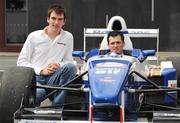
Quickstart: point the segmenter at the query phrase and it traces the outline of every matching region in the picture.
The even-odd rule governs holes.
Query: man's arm
[[[17,66],[22,66],[34,68],[36,74],[40,74],[40,72],[42,69],[42,68],[34,66],[31,62],[31,57],[33,52],[33,48],[31,40],[31,35],[29,35],[26,40],[21,51],[17,60]]]
[[[59,64],[62,66],[65,64],[69,63],[73,63],[73,59],[72,54],[74,45],[73,44],[73,36],[71,35],[68,42],[66,49],[66,53],[64,55],[63,61]]]

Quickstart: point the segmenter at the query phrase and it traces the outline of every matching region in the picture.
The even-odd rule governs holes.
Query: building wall
[[[67,11],[67,19],[66,24],[64,28],[69,31],[73,33],[74,37],[74,50],[83,50],[83,29],[88,27],[101,28],[106,28],[106,15],[109,18],[116,15],[122,16],[125,20],[128,28],[160,28],[160,51],[180,51],[180,40],[179,42],[180,36],[180,0],[154,0],[154,21],[151,16],[152,16],[151,5],[152,0],[94,0],[28,0],[29,28],[29,32],[39,29],[42,29],[46,24],[46,13],[47,9],[50,4],[58,3],[62,4],[66,7]],[[141,47],[145,48],[149,48],[154,47],[155,43],[154,39],[143,42],[138,42],[138,39],[131,39],[136,43],[134,43],[136,48]],[[88,49],[94,48],[99,46],[98,45],[102,40],[98,38],[94,38],[92,39],[87,39],[91,41],[88,45]],[[145,40],[147,39],[142,39]]]

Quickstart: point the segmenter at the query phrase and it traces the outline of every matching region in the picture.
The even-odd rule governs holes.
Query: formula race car
[[[84,51],[74,51],[73,56],[84,60],[83,66],[77,65],[78,71],[76,77],[72,80],[63,85],[57,86],[36,85],[34,74],[34,70],[32,68],[22,67],[11,67],[3,73],[0,89],[0,123],[74,123],[87,122],[100,123],[105,122],[110,123],[118,122],[122,123],[129,122],[180,122],[180,114],[178,106],[180,102],[177,97],[177,92],[180,90],[177,86],[177,72],[170,61],[158,61],[158,48],[155,50],[146,50],[134,49],[128,36],[136,36],[155,37],[159,35],[158,29],[140,30],[132,29],[121,30],[126,26],[123,18],[115,15],[109,22],[112,28],[108,29],[85,29],[84,35],[85,35],[84,41],[86,45],[86,36],[100,36],[104,37],[110,30],[119,30],[125,33],[125,44],[130,44],[130,47],[126,46],[124,50],[124,55],[118,55],[114,53],[107,53],[110,51],[105,48],[99,49],[93,49],[88,52],[86,50],[86,46],[84,46]],[[46,102],[50,96],[59,90],[67,90],[66,102],[62,105],[52,106]],[[36,88],[45,88],[52,91],[44,97],[45,105],[38,106],[35,104],[36,94]],[[104,47],[105,42],[103,39],[102,47]],[[157,39],[157,45],[159,44]]]

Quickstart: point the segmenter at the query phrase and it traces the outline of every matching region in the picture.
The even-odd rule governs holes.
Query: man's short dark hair
[[[63,14],[64,16],[64,21],[66,18],[66,10],[65,9],[62,5],[56,4],[53,5],[48,8],[47,18],[48,16],[49,18],[51,14],[54,10],[57,14]]]
[[[109,45],[109,37],[112,36],[113,37],[120,36],[123,42],[124,42],[124,36],[122,32],[117,30],[116,30],[109,32],[107,37],[107,41]]]

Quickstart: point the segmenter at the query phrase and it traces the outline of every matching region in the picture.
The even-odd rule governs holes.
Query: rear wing
[[[128,30],[124,33],[128,33],[129,35],[129,37],[138,38],[154,38],[158,39],[156,41],[156,53],[157,51],[156,56],[157,58],[155,59],[151,57],[153,61],[154,60],[157,60],[158,56],[159,48],[159,29],[126,29]],[[106,28],[84,28],[84,52],[86,52],[86,38],[89,37],[103,37],[111,30],[107,30]]]

